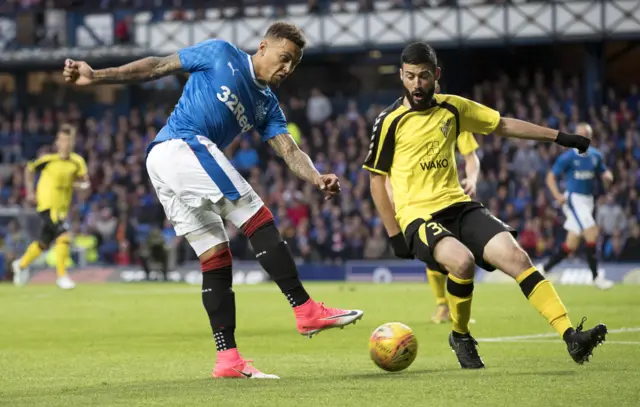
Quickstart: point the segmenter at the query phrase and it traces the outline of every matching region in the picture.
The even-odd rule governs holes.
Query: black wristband
[[[567,147],[573,147],[575,143],[575,136],[561,131],[559,131],[556,139],[555,142],[560,145]]]
[[[578,149],[581,153],[586,152],[589,147],[590,143],[590,139],[586,137],[579,135],[566,133],[559,131],[555,142],[560,145],[566,147]]]
[[[406,244],[406,242],[404,236],[402,232],[399,232],[399,233],[395,235],[390,237],[390,240],[392,244],[397,244],[402,243]]]
[[[393,249],[394,253],[397,257],[408,259],[412,259],[413,255],[410,250],[404,236],[402,232],[390,237],[390,242]]]

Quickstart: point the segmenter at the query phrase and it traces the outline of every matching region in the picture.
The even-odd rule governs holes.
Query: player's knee
[[[71,243],[71,238],[69,234],[67,233],[65,233],[57,237],[56,242],[56,244],[65,244],[67,245]]]
[[[466,253],[459,253],[458,256],[453,257],[449,260],[445,266],[446,270],[450,273],[459,278],[464,279],[469,279],[473,278],[475,269],[475,260],[473,255],[470,251]]]
[[[253,216],[242,225],[242,229],[245,235],[249,238],[253,237],[256,232],[270,225],[275,225],[274,217],[271,212],[266,206],[262,206]],[[278,229],[274,227],[274,229]]]
[[[562,249],[567,255],[576,251],[578,247],[578,244],[572,241],[567,241],[562,244]]]
[[[202,265],[217,257],[220,257],[221,254],[227,251],[229,251],[229,247],[228,242],[224,242],[216,245],[206,250],[199,255],[199,259]]]
[[[589,228],[585,230],[584,230],[583,234],[586,242],[589,243],[595,243],[597,240],[598,234],[598,230],[597,226],[593,226]],[[577,249],[577,244],[576,247]]]

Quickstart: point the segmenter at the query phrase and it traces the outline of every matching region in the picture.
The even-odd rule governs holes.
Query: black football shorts
[[[433,255],[433,251],[438,241],[447,236],[454,237],[467,247],[472,253],[478,266],[488,271],[496,270],[494,266],[484,261],[483,256],[485,246],[493,237],[502,232],[506,231],[516,237],[518,232],[497,218],[479,202],[472,201],[454,204],[432,214],[425,219],[417,219],[408,225],[405,231],[405,237],[412,252],[416,257],[426,263],[428,268],[447,274],[446,270],[438,264]]]
[[[49,245],[54,241],[61,235],[69,230],[68,223],[64,220],[54,221],[51,217],[50,210],[47,210],[39,212],[42,222],[40,237],[40,242]]]

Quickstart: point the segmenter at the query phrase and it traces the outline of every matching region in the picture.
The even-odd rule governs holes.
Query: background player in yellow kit
[[[28,201],[35,204],[42,221],[41,233],[38,240],[31,243],[22,257],[12,263],[14,284],[20,286],[26,284],[29,279],[29,265],[55,242],[57,285],[65,290],[75,288],[75,284],[67,274],[65,265],[70,253],[70,239],[66,217],[72,200],[74,188],[86,189],[90,187],[85,160],[79,155],[73,152],[76,130],[71,125],[62,125],[57,134],[55,142],[56,153],[44,155],[34,161],[27,163],[25,174]],[[35,174],[39,174],[36,190],[35,186]]]

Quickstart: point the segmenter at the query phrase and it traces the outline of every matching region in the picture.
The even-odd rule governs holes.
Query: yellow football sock
[[[572,327],[572,325],[565,307],[550,281],[546,280],[536,269],[534,266],[519,275],[516,280],[520,286],[523,293],[540,314],[546,318],[554,329],[562,336],[567,329]]]
[[[70,238],[67,236],[60,236],[56,241],[55,252],[57,277],[62,277],[66,275],[66,263],[70,253]]]
[[[470,333],[468,326],[470,318],[472,298],[474,286],[473,282],[473,278],[469,279],[461,279],[449,274],[447,281],[447,285],[448,301],[449,305],[453,331],[462,334]]]
[[[436,300],[436,305],[447,305],[446,292],[446,286],[447,276],[440,272],[432,270],[427,268],[427,273],[428,281],[434,296]]]
[[[27,267],[41,255],[43,250],[38,242],[32,242],[28,247],[26,251],[20,260],[19,264],[21,269],[27,268]]]

